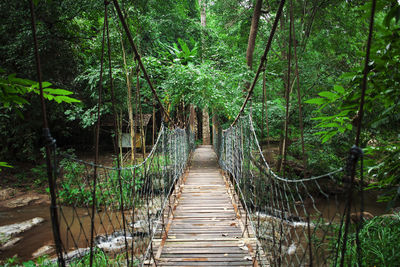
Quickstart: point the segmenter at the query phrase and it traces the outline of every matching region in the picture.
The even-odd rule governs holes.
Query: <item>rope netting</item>
[[[337,252],[340,242],[338,242],[338,233],[342,227],[342,220],[345,208],[344,194],[346,187],[338,182],[343,174],[342,168],[324,175],[308,178],[290,179],[281,177],[273,171],[266,161],[258,142],[250,115],[240,118],[235,125],[223,131],[218,131],[214,141],[214,146],[218,156],[220,165],[230,179],[236,191],[238,199],[237,203],[241,203],[244,213],[246,227],[256,234],[258,240],[257,257],[259,262],[264,266],[327,266],[336,265]]]
[[[59,265],[92,266],[119,265],[136,266],[154,263],[155,256],[152,245],[153,238],[161,238],[166,229],[167,220],[171,217],[182,175],[189,159],[190,152],[194,147],[194,135],[182,129],[171,130],[162,126],[157,140],[148,156],[138,165],[121,167],[120,157],[116,159],[116,168],[98,165],[100,120],[102,99],[105,40],[107,40],[110,88],[114,113],[115,143],[119,141],[116,103],[114,95],[107,10],[110,2],[105,0],[104,19],[98,100],[97,124],[95,142],[95,163],[86,162],[69,156],[61,155],[58,166],[55,154],[55,142],[51,137],[47,122],[44,99],[42,94],[42,104],[50,194],[53,230]],[[321,176],[299,179],[289,179],[281,177],[272,170],[266,161],[257,139],[251,117],[240,117],[251,97],[261,71],[265,68],[265,63],[285,2],[281,0],[268,41],[258,69],[244,102],[231,127],[224,131],[217,131],[213,137],[221,168],[225,171],[236,191],[235,202],[239,203],[247,231],[255,233],[257,238],[256,256],[259,263],[265,266],[322,266],[335,265],[339,262],[343,267],[348,238],[350,214],[356,165],[359,152],[355,151],[349,165],[351,183],[349,189],[341,183],[342,168]],[[113,0],[114,6],[134,55],[134,60],[138,67],[137,78],[139,80],[139,68],[150,88],[164,119],[173,123],[159,98],[143,64],[117,0]],[[42,93],[40,65],[36,35],[34,8],[31,0],[32,31],[34,39],[39,87]],[[142,116],[139,85],[137,86],[137,112]],[[363,93],[365,93],[367,69],[365,68]],[[371,20],[368,48],[370,44],[373,20]],[[289,96],[287,97],[286,120],[288,119]],[[360,127],[359,123],[356,145],[358,146]],[[370,15],[373,19],[375,1]],[[342,201],[347,191],[347,202]],[[359,246],[358,234],[356,235],[357,248]],[[290,75],[290,59],[287,67]],[[368,65],[368,50],[365,64]],[[285,138],[287,140],[287,123]]]
[[[67,156],[61,157],[56,190],[62,253],[62,260],[66,263],[88,263],[88,258],[93,256],[93,265],[98,266],[108,265],[139,266],[153,258],[152,238],[161,236],[165,229],[166,221],[170,214],[175,201],[174,196],[175,185],[180,182],[180,178],[185,170],[189,158],[190,152],[194,147],[194,135],[182,129],[177,128],[172,130],[162,126],[159,133],[158,138],[149,155],[139,164],[132,166],[118,168],[98,165]]]

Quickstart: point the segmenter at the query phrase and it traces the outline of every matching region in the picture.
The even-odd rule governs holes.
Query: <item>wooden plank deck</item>
[[[240,205],[236,205],[234,199],[230,193],[229,184],[219,172],[216,155],[210,146],[202,146],[195,150],[190,168],[186,177],[186,181],[181,187],[173,215],[168,222],[167,233],[153,241],[153,249],[156,261],[153,266],[251,266],[258,265],[254,258],[254,249],[257,241],[251,231],[244,231],[243,220],[239,214]]]

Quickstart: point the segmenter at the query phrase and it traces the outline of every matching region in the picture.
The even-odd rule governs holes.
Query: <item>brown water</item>
[[[24,261],[32,259],[32,254],[43,246],[48,245],[54,246],[53,235],[51,223],[49,205],[41,206],[28,206],[16,209],[0,209],[0,226],[22,222],[39,216],[46,221],[19,235],[22,239],[11,248],[4,250],[0,250],[0,261],[17,255],[20,260]],[[90,209],[84,208],[75,208],[62,206],[58,211],[60,227],[60,232],[64,247],[69,251],[79,248],[86,248],[90,246],[91,224]],[[109,234],[123,230],[122,221],[122,217],[120,211],[113,211],[109,210],[96,212],[94,222],[94,236]],[[142,247],[135,246],[135,251],[139,254],[148,246]],[[125,215],[126,222],[130,222],[131,218],[130,212],[126,210]],[[55,256],[55,252],[48,256],[52,257]],[[139,215],[135,215],[135,219],[138,220]]]
[[[31,219],[35,217],[40,217],[45,219],[45,221],[20,235],[23,239],[10,249],[4,250],[0,250],[0,261],[16,255],[21,259],[25,261],[31,259],[34,252],[42,246],[54,244],[48,205],[41,206],[30,206],[14,209],[0,209],[0,226],[16,223]],[[91,222],[88,209],[79,208],[75,209],[68,207],[62,207],[63,212],[60,216],[61,234],[64,243],[70,250],[76,246],[84,248],[89,246],[88,240],[90,239],[90,228]],[[95,235],[110,233],[121,229],[120,221],[121,217],[119,212],[113,213],[109,211],[107,213],[103,212],[97,213],[95,219]],[[345,203],[345,195],[338,195],[337,197],[331,196],[329,200],[323,199],[315,199],[317,208],[321,211],[326,219],[334,217],[337,218],[340,216],[333,216],[343,211]],[[386,203],[376,203],[378,192],[365,192],[365,205],[364,210],[369,212],[376,216],[386,213]],[[360,202],[357,197],[355,205],[359,206]],[[75,239],[70,238],[74,236]]]
[[[42,246],[53,243],[53,238],[49,210],[49,206],[27,206],[22,208],[12,209],[0,210],[0,226],[16,223],[31,219],[35,217],[40,217],[46,220],[45,221],[20,235],[23,239],[18,242],[15,246],[10,249],[0,250],[0,261],[16,255],[23,260],[27,260],[31,258],[33,253]]]
[[[345,208],[347,195],[345,194],[342,194],[334,196],[329,196],[329,198],[318,199],[317,197],[315,200],[315,205],[318,210],[322,213],[325,219],[332,219],[335,215],[342,214]],[[374,191],[366,191],[364,194],[364,206],[363,210],[370,213],[375,216],[384,215],[382,214],[388,213],[387,208],[387,203],[377,202],[380,192]],[[361,200],[359,195],[354,195],[353,201],[352,208],[351,212],[356,212],[360,211],[361,205]],[[335,220],[341,217],[340,216],[336,216]]]
[[[62,207],[59,212],[60,222],[60,228],[61,236],[64,246],[69,249],[73,249],[77,247],[82,248],[90,247],[91,224],[90,209],[80,208]],[[94,236],[112,233],[123,229],[122,223],[122,217],[119,211],[112,212],[111,210],[106,212],[96,212],[94,222]]]
[[[32,254],[41,247],[45,245],[54,245],[49,208],[48,204],[43,206],[28,206],[17,209],[12,209],[0,210],[0,226],[21,222],[37,217],[45,218],[44,222],[21,234],[22,239],[15,246],[10,249],[0,250],[0,261],[16,255],[23,260],[28,260],[32,258]],[[70,249],[77,247],[84,248],[89,246],[91,220],[87,209],[79,208],[75,209],[68,207],[62,207],[62,212],[59,212],[61,237],[65,245]],[[110,213],[106,216],[104,212],[96,213],[95,222],[95,234],[111,233],[117,230],[121,229],[120,224],[120,214],[116,213]]]

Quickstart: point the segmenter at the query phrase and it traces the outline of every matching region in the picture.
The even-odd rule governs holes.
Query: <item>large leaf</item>
[[[47,89],[43,89],[43,91],[53,95],[69,95],[73,94],[73,92],[63,89],[59,89],[45,88]]]
[[[334,85],[334,90],[340,94],[344,94],[345,93],[345,89],[341,86],[337,85]]]
[[[77,103],[81,102],[80,100],[66,96],[54,96],[54,100],[58,103],[64,102],[67,103]]]
[[[317,94],[328,99],[331,101],[333,101],[339,98],[340,97],[336,94],[332,92],[328,91],[324,91]]]
[[[311,98],[313,99],[306,100],[305,103],[311,104],[315,104],[319,105],[327,103],[327,100],[323,98]]]
[[[7,168],[14,168],[6,162],[0,162],[0,170],[1,172],[2,168],[6,167]]]

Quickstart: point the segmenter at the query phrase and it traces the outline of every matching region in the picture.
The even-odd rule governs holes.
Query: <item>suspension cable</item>
[[[260,62],[258,69],[251,85],[248,91],[248,93],[245,100],[242,105],[242,106],[235,119],[231,126],[235,125],[240,116],[244,110],[248,102],[251,97],[258,79],[261,72],[264,66],[264,63],[270,50],[272,43],[272,42],[277,26],[282,13],[283,8],[285,3],[285,0],[281,0],[280,3],[271,31],[265,50]],[[115,3],[118,0],[114,0]]]
[[[292,0],[290,0],[289,11],[288,9],[289,15],[289,36],[288,53],[287,72],[287,76],[285,96],[286,104],[285,116],[284,129],[284,137],[282,149],[283,149],[282,153],[283,158],[281,160],[282,162],[283,174],[285,177],[287,159],[288,139],[289,117],[290,100],[291,84],[291,70],[292,48],[292,30],[291,30],[293,22],[293,15]],[[277,167],[280,168],[280,166]]]
[[[101,55],[100,66],[100,71],[98,92],[98,96],[97,119],[97,123],[95,133],[95,159],[93,171],[93,181],[92,202],[92,206],[91,213],[92,211],[91,222],[90,245],[90,266],[93,266],[93,256],[94,234],[94,221],[96,201],[97,172],[97,166],[99,159],[99,147],[101,115],[102,94],[103,88],[104,52],[106,29],[106,25],[105,21],[107,16],[107,4],[105,4],[104,9],[104,22],[103,26]]]
[[[356,165],[359,157],[362,157],[362,151],[359,147],[362,124],[362,120],[364,111],[365,95],[367,87],[367,81],[369,70],[368,66],[370,57],[370,52],[372,40],[374,21],[376,5],[376,0],[372,0],[369,28],[364,66],[363,74],[363,78],[361,88],[361,95],[359,108],[358,113],[359,118],[358,119],[356,136],[355,141],[355,146],[351,150],[351,154],[349,158],[351,160],[348,171],[350,176],[351,180],[348,196],[347,205],[346,221],[345,225],[342,250],[340,266],[344,266],[344,255],[346,251],[347,240],[348,230],[350,222],[350,211],[352,203],[352,195],[354,187],[354,182],[356,169]],[[359,245],[358,234],[356,235],[357,241],[357,250],[359,250]],[[361,260],[359,254],[358,256],[359,263]],[[362,202],[364,197],[361,197]],[[362,212],[361,217],[362,219]]]
[[[168,113],[165,109],[154,87],[144,66],[142,62],[141,57],[134,43],[133,38],[123,16],[123,15],[118,3],[118,0],[113,0],[113,2],[119,18],[125,31],[132,49],[134,51],[135,57],[141,70],[142,70],[144,77],[148,84],[153,94],[153,95],[160,106],[160,108],[166,119],[171,122],[174,123],[170,118],[169,114]]]
[[[118,182],[120,197],[120,210],[122,218],[123,232],[125,247],[128,248],[127,234],[126,227],[126,222],[124,210],[124,203],[121,174],[121,170],[120,168],[122,163],[120,158],[118,149],[121,136],[120,135],[117,119],[117,112],[115,96],[114,88],[113,83],[112,66],[111,57],[111,49],[109,29],[108,15],[107,8],[109,3],[105,3],[106,7],[105,12],[105,21],[106,29],[107,45],[109,72],[109,77],[111,96],[113,112],[114,121],[115,139],[115,152],[117,155],[117,165],[118,169],[117,173],[118,177]],[[126,249],[125,254],[127,265],[129,267],[129,256],[128,249]],[[122,123],[121,126],[122,128]]]
[[[30,0],[31,26],[34,48],[37,75],[39,87],[41,104],[42,111],[43,129],[43,136],[45,139],[46,145],[45,143],[46,159],[47,173],[50,195],[51,204],[50,209],[50,214],[52,222],[52,226],[53,236],[56,244],[56,250],[58,258],[58,264],[64,267],[65,266],[65,262],[63,258],[61,237],[60,236],[57,205],[56,201],[55,184],[55,175],[57,171],[56,169],[57,167],[52,165],[51,160],[51,153],[53,152],[55,157],[56,142],[51,136],[48,124],[47,117],[46,106],[43,92],[42,79],[41,65],[36,32],[36,23],[34,7],[33,0]]]
[[[291,31],[292,29],[293,35],[292,33],[293,39],[294,49],[295,71],[296,80],[297,86],[297,98],[298,102],[299,118],[299,123],[301,138],[301,143],[303,160],[304,170],[304,176],[307,176],[307,160],[305,152],[304,133],[303,116],[302,109],[302,105],[300,87],[300,82],[299,71],[298,60],[297,49],[296,38],[296,34],[293,16],[293,12],[291,14],[292,16],[291,20],[293,20],[292,27]]]

